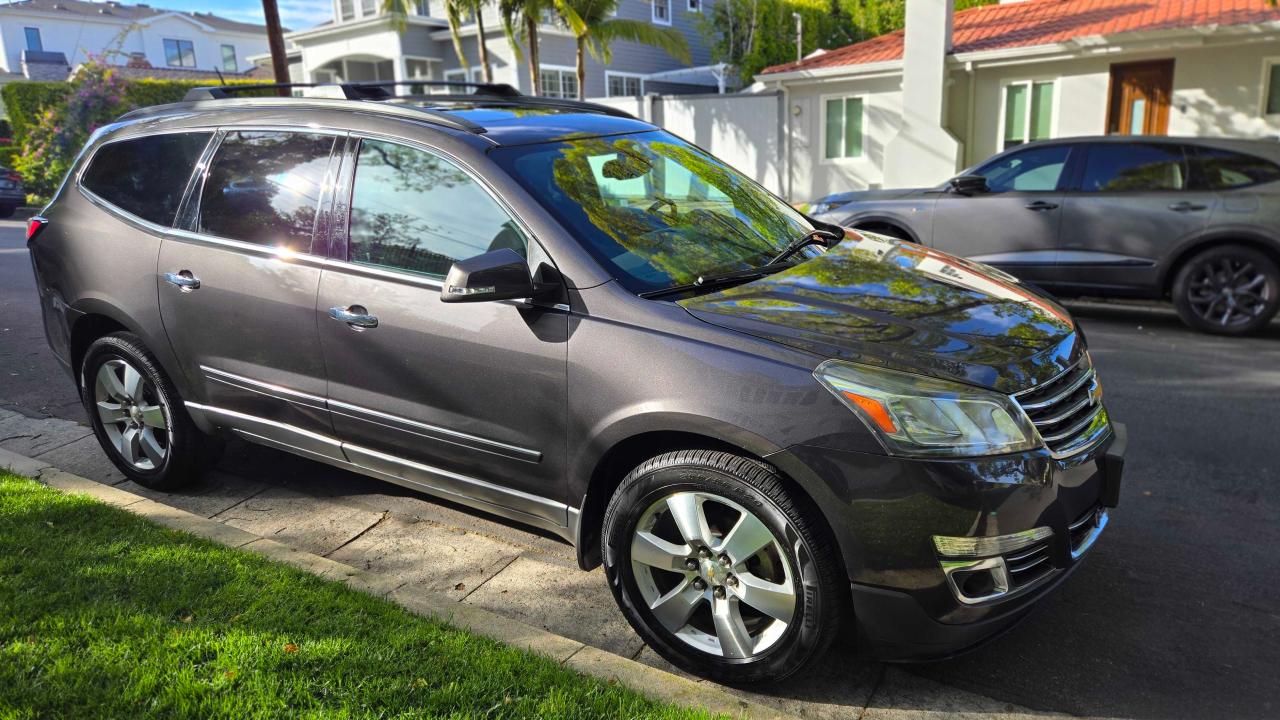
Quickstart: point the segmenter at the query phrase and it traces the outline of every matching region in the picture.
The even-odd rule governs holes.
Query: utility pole
[[[802,47],[803,35],[803,19],[800,13],[794,11],[792,15],[795,22],[796,32],[796,42],[797,62],[803,61],[803,51]]]
[[[288,62],[286,54],[282,29],[276,0],[262,0],[275,82],[285,84],[290,82]],[[291,94],[287,88],[281,88],[276,91],[281,96],[286,97]]]

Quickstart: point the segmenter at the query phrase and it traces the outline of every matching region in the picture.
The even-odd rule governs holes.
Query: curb
[[[584,674],[626,686],[653,700],[704,710],[711,714],[750,719],[791,719],[797,716],[735,696],[713,684],[693,681],[490,611],[460,603],[440,593],[402,586],[379,575],[294,548],[222,523],[159,503],[135,494],[63,471],[44,462],[0,448],[0,470],[31,478],[63,492],[81,494],[128,511],[166,527],[195,535],[225,546],[254,553],[390,601],[416,615],[436,618],[464,630],[541,655]]]

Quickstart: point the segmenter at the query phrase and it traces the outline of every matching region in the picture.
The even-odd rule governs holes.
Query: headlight
[[[808,214],[812,216],[820,215],[848,204],[847,201],[818,201],[811,204],[808,210]]]
[[[890,454],[914,456],[979,456],[1017,452],[1038,448],[1042,443],[1037,432],[1021,408],[1010,397],[971,386],[922,376],[829,359],[814,371],[815,377],[843,403],[856,413],[879,438]]]

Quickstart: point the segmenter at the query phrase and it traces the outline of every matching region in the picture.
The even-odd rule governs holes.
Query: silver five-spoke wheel
[[[659,623],[683,642],[702,651],[727,658],[749,658],[767,650],[781,638],[796,615],[796,577],[781,545],[762,521],[738,503],[721,496],[705,492],[680,491],[654,502],[641,516],[631,541],[630,558],[634,577],[643,600]]]
[[[138,470],[154,470],[162,466],[169,453],[169,413],[154,385],[135,367],[122,359],[112,357],[99,367],[94,384],[94,402],[106,436],[123,459]]]

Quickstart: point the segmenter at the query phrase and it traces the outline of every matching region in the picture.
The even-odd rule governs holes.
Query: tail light
[[[28,221],[26,234],[26,238],[28,245],[34,240],[49,222],[46,218],[39,216],[33,216]]]

